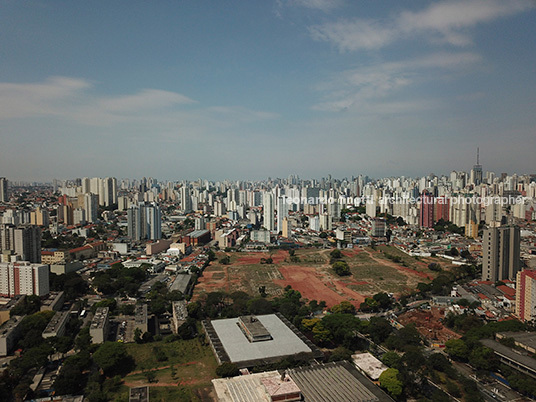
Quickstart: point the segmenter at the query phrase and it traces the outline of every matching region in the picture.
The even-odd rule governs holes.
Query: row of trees
[[[121,263],[115,263],[110,269],[103,271],[98,271],[92,274],[93,278],[92,283],[95,288],[100,292],[106,295],[113,295],[117,294],[122,295],[136,296],[141,285],[146,279],[147,275],[146,270],[142,267],[125,268]]]

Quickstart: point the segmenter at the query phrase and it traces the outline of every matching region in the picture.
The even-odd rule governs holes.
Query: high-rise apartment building
[[[263,225],[265,229],[271,232],[275,231],[276,227],[275,228],[274,205],[274,198],[273,194],[269,192],[265,192],[263,196]]]
[[[161,212],[160,207],[155,203],[151,203],[153,204],[145,205],[145,212],[147,227],[147,239],[157,240],[162,238],[161,227]]]
[[[189,185],[185,185],[180,188],[181,205],[183,213],[188,213],[192,212],[192,202]]]
[[[36,210],[31,212],[30,219],[30,223],[33,225],[43,226],[46,227],[49,225],[50,221],[49,214],[48,210],[37,207]]]
[[[18,295],[32,295],[43,296],[49,294],[49,269],[48,265],[38,264],[33,264],[26,261],[17,262],[0,263],[0,296],[7,297],[12,297]]]
[[[371,236],[376,237],[385,237],[386,235],[386,228],[387,228],[385,219],[379,218],[373,218],[371,221],[371,233],[370,231]]]
[[[41,263],[41,230],[38,226],[34,225],[15,226],[11,225],[2,225],[0,228],[0,247],[2,251],[10,251],[20,256],[21,260],[28,261],[31,263]]]
[[[286,217],[283,219],[282,228],[282,237],[290,239],[292,236],[292,226],[290,221],[288,217]]]
[[[506,226],[492,225],[484,229],[482,244],[482,279],[495,282],[505,279],[514,281],[520,268],[520,228],[512,225]]]
[[[517,273],[516,284],[516,305],[515,314],[523,321],[528,321],[536,319],[536,270],[524,270]]]
[[[99,200],[97,195],[92,193],[88,193],[84,195],[84,204],[85,216],[85,220],[92,223],[98,221],[98,204]]]
[[[0,202],[7,202],[9,201],[8,192],[8,180],[4,177],[0,177]]]
[[[103,179],[99,179],[98,198],[99,196],[99,205],[105,206],[109,206],[113,204],[117,203],[117,179],[108,177]]]
[[[432,228],[434,224],[434,200],[435,200],[434,196],[425,191],[421,195],[420,210],[419,221],[419,225],[422,227]]]
[[[149,239],[156,240],[161,239],[162,236],[161,231],[161,211],[159,206],[155,203],[148,204],[141,203],[138,205],[133,205],[127,210],[128,230],[128,236],[135,240]]]
[[[85,225],[86,221],[85,214],[85,210],[82,208],[77,208],[73,210],[73,224],[78,225]]]
[[[283,230],[283,223],[284,219],[288,217],[288,205],[285,197],[282,196],[277,198],[277,233],[282,232]]]

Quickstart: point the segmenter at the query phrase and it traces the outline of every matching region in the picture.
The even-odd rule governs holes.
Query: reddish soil
[[[352,258],[362,252],[361,250],[357,248],[352,248],[354,249],[346,249],[342,251],[342,254],[346,257]]]
[[[262,258],[266,259],[271,257],[273,261],[273,264],[278,264],[284,261],[288,256],[288,252],[283,250],[278,250],[275,252],[270,254],[257,252],[240,254],[240,256],[233,265],[244,265],[259,264]]]
[[[357,307],[364,301],[366,297],[350,289],[346,286],[353,283],[346,283],[339,281],[332,282],[314,268],[298,266],[287,266],[278,268],[284,279],[273,281],[277,284],[283,287],[290,285],[293,289],[298,291],[306,298],[310,300],[324,300],[329,308],[343,301],[348,300]],[[353,284],[359,284],[358,281]]]
[[[403,314],[397,319],[402,325],[415,324],[416,328],[422,336],[432,341],[432,342],[443,343],[450,339],[459,339],[461,336],[452,330],[446,327],[439,321],[444,316],[444,311],[437,308],[433,308],[430,310],[423,311],[419,310],[414,310]]]
[[[202,276],[198,278],[198,282],[195,288],[194,297],[194,301],[201,292],[225,291],[228,292],[231,290],[231,284],[235,285],[233,289],[240,285],[240,278],[229,280],[228,267],[223,265],[221,268],[223,270],[218,270],[212,271],[210,266],[204,271]]]

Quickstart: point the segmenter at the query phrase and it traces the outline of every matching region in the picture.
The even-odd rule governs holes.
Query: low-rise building
[[[99,307],[96,311],[92,321],[90,325],[90,334],[92,338],[92,343],[101,343],[105,342],[108,333],[109,321],[109,307]]]
[[[11,319],[4,323],[0,328],[0,356],[6,356],[12,352],[15,345],[21,335],[20,328],[20,324],[23,318],[22,316],[12,316]]]
[[[181,292],[182,294],[187,295],[190,293],[192,286],[192,274],[181,273],[176,275],[174,280],[170,287],[170,291],[174,291],[176,290]]]
[[[66,325],[69,320],[70,316],[70,311],[64,311],[62,312],[56,312],[56,313],[46,327],[42,334],[42,338],[57,337],[61,337],[65,333]]]
[[[218,401],[223,402],[230,402],[249,401],[262,402],[283,401],[287,402],[296,401],[300,401],[302,396],[300,390],[294,381],[287,375],[281,374],[277,371],[266,372],[243,375],[231,378],[212,380]]]
[[[299,355],[305,358],[318,358],[323,356],[322,352],[314,345],[293,325],[285,317],[279,314],[258,315],[253,318],[264,327],[258,332],[256,327],[246,330],[238,324],[250,321],[251,316],[245,317],[203,321],[203,326],[213,350],[219,363],[228,362],[234,363],[240,368],[250,367],[277,362],[286,357]]]
[[[63,291],[53,291],[55,292],[50,292],[47,298],[41,300],[41,304],[40,311],[59,311],[63,305],[65,298]]]
[[[143,333],[148,332],[148,308],[147,304],[138,304],[140,305],[136,305],[135,312],[135,316],[134,329],[138,328]]]
[[[55,273],[57,275],[67,274],[68,273],[77,271],[83,268],[84,266],[81,262],[77,261],[72,261],[70,262],[63,262],[57,263],[50,265],[50,271],[51,273]]]
[[[24,301],[25,295],[20,295],[12,298],[0,298],[0,325],[6,322],[10,319],[10,311],[16,306]]]
[[[180,326],[185,322],[188,317],[187,302],[184,300],[178,301],[173,302],[173,322],[174,332],[177,333]]]
[[[377,381],[383,372],[389,368],[369,352],[364,353],[359,353],[352,355],[352,359],[357,368],[363,373],[373,380]]]

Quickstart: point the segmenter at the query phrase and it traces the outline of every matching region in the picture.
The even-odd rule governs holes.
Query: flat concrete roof
[[[525,368],[532,371],[536,376],[536,360],[526,354],[526,352],[522,354],[514,349],[507,347],[496,341],[489,339],[484,339],[480,341],[485,346],[493,350],[497,353],[518,364],[518,365],[525,366]]]
[[[352,355],[353,363],[358,367],[370,377],[374,380],[379,380],[380,375],[389,368],[385,365],[378,359],[371,354],[367,352]]]
[[[309,353],[313,351],[278,317],[274,314],[260,315],[256,317],[271,335],[273,340],[258,342],[250,342],[239,327],[238,322],[239,318],[233,318],[216,320],[210,321],[219,338],[227,354],[232,362],[237,362],[298,354],[302,352]]]
[[[535,349],[536,349],[536,332],[503,332],[496,335],[500,336],[504,336],[506,338],[513,338],[517,342],[524,345],[525,347],[529,347]]]

